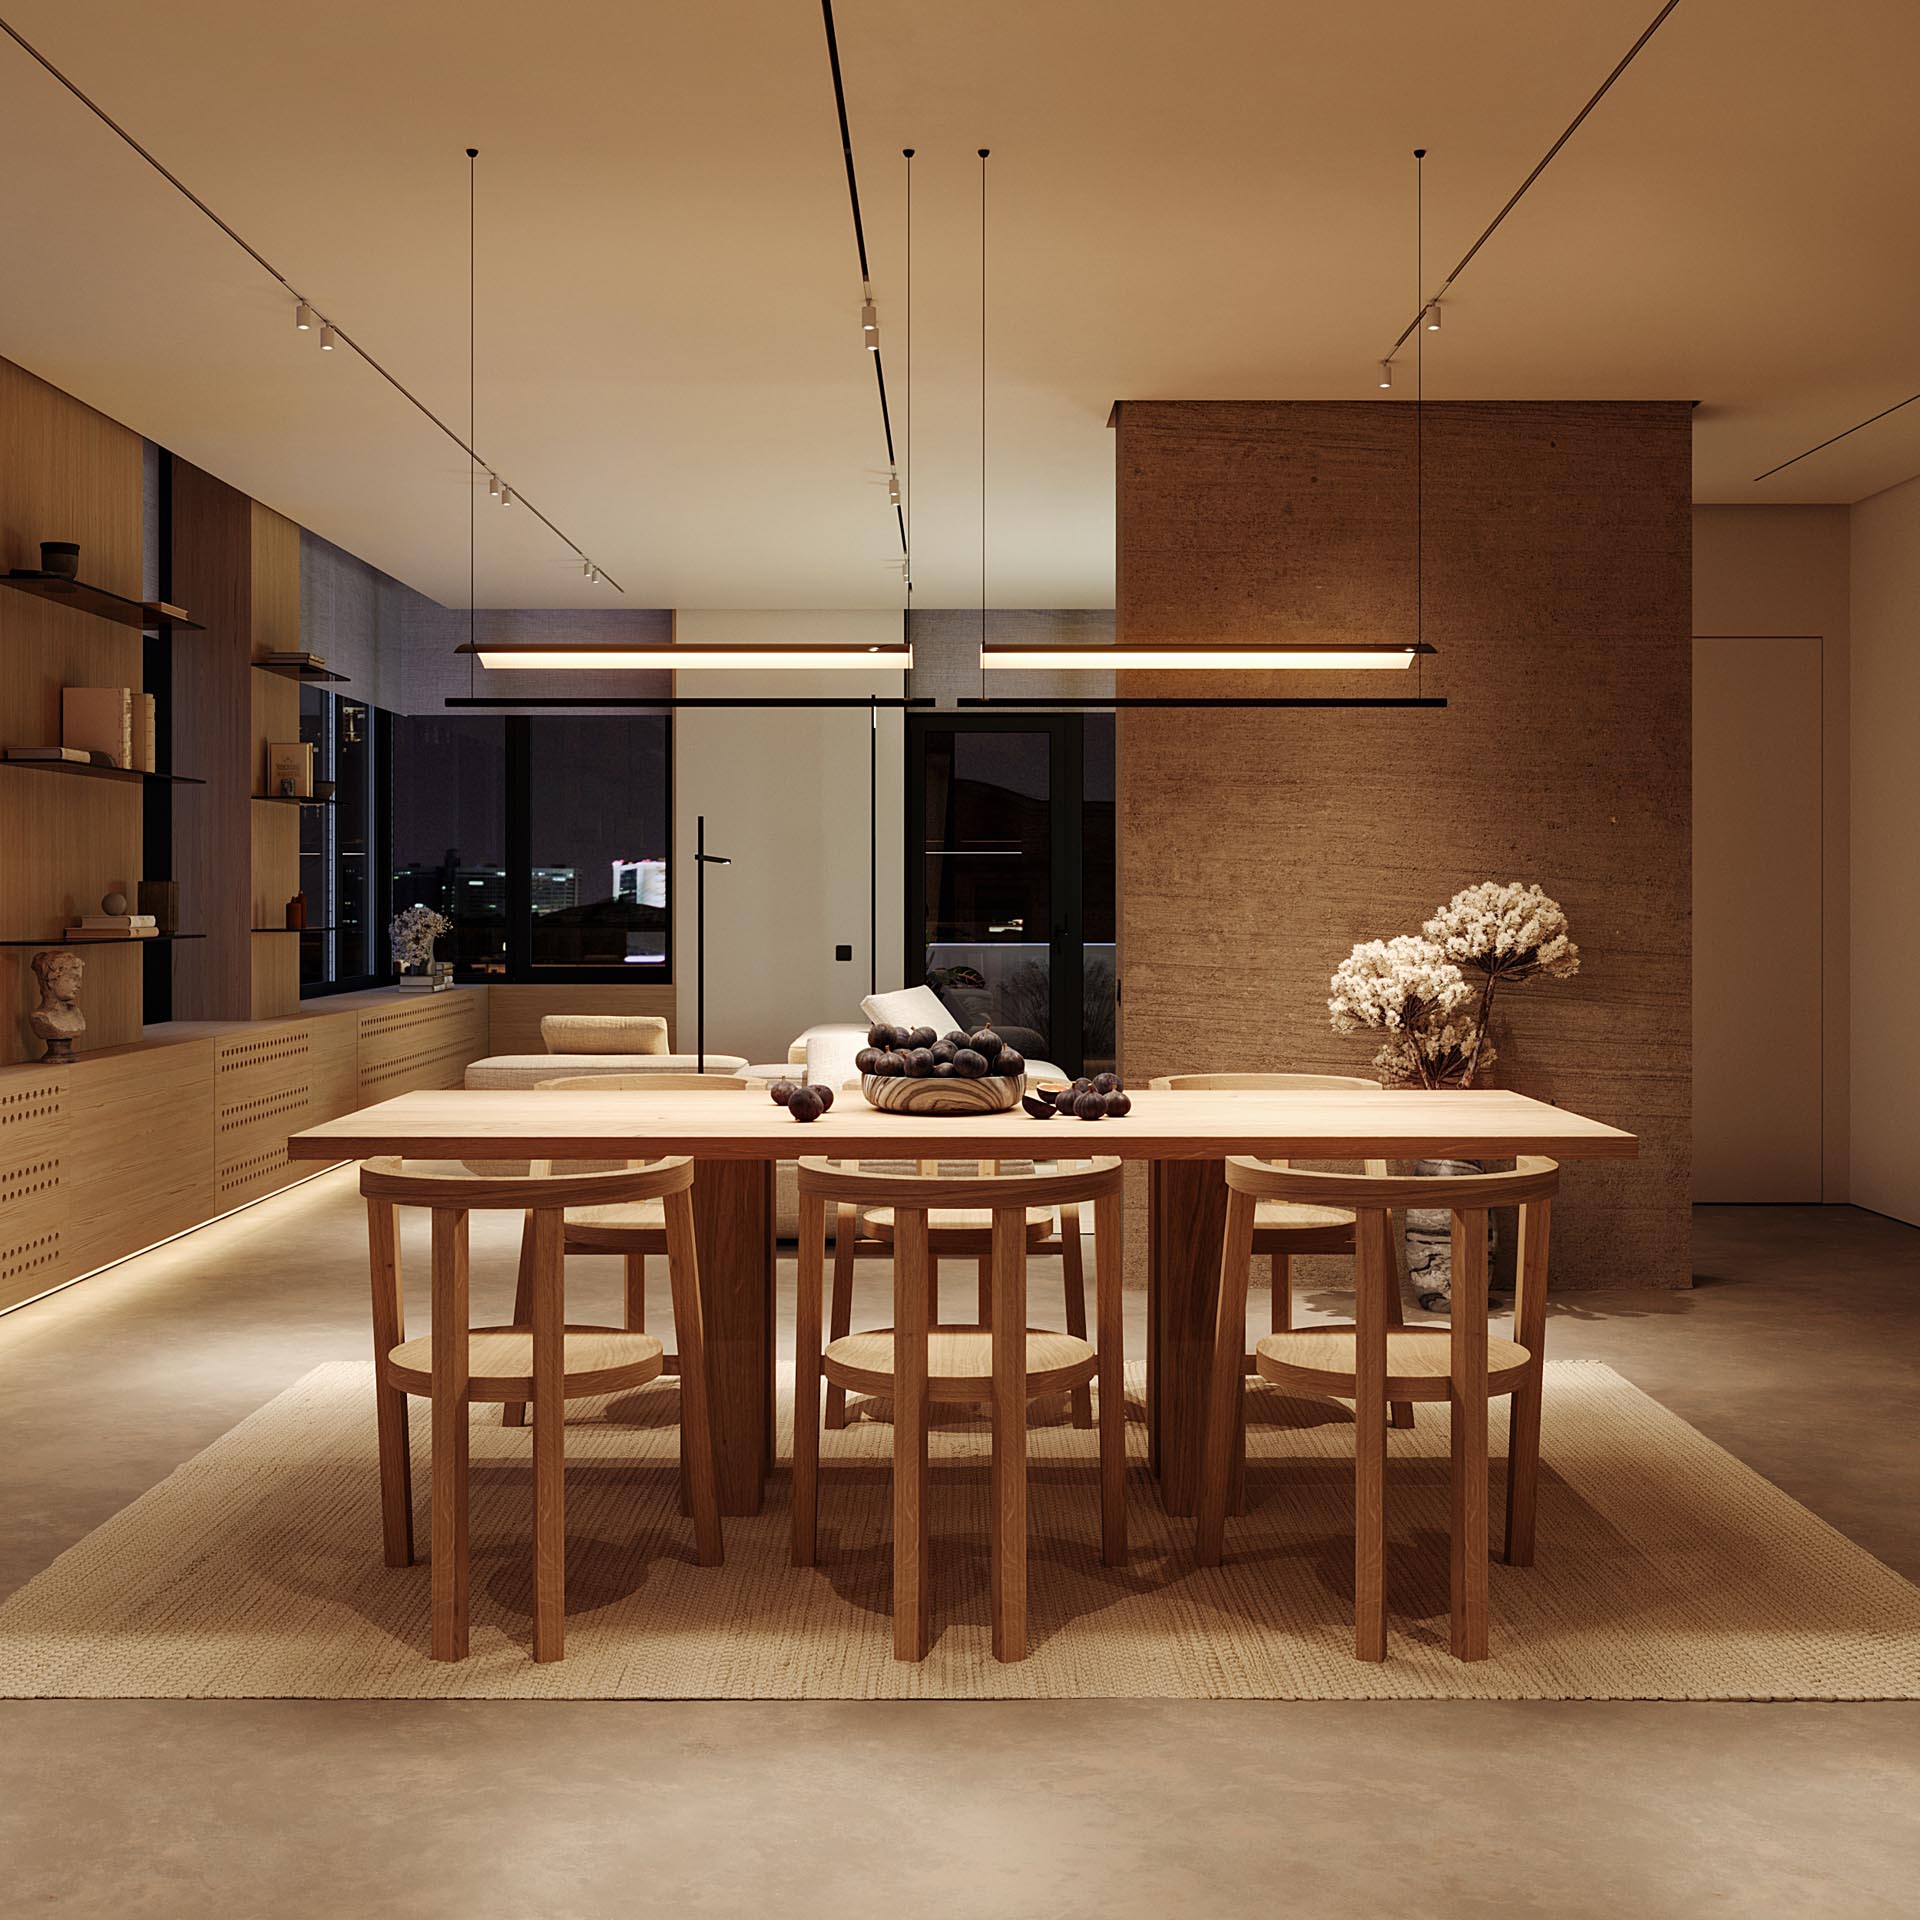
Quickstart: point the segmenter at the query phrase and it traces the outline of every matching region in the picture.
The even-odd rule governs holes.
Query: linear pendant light
[[[990,643],[983,648],[983,663],[987,668],[1054,671],[1101,670],[1197,671],[1402,669],[1412,666],[1419,655],[1435,651],[1425,643],[1339,646],[1300,644],[1241,644],[1168,647],[1145,645],[1100,645],[1048,646]]]
[[[475,654],[487,670],[595,671],[600,670],[792,670],[909,671],[914,661],[910,643],[772,646],[741,644],[578,647],[555,642],[489,642],[464,645],[456,651]]]

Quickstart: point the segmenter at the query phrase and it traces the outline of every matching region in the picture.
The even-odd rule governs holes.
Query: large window
[[[381,985],[387,973],[384,899],[385,723],[391,718],[366,703],[314,685],[301,686],[301,738],[314,744],[316,791],[324,796],[331,787],[331,804],[300,810],[300,888],[306,899],[308,931],[300,939],[300,984],[304,995]]]
[[[391,906],[430,905],[454,922],[439,950],[465,977],[669,979],[671,954],[668,861],[671,825],[670,721],[665,715],[398,716],[393,719]]]

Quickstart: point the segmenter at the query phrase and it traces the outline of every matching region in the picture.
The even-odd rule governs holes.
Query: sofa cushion
[[[955,1030],[959,1023],[934,990],[925,984],[871,996],[862,999],[861,1009],[870,1022],[910,1028],[924,1026],[932,1028],[938,1037]]]
[[[636,1015],[554,1014],[541,1017],[540,1032],[548,1053],[576,1055],[666,1055],[669,1049],[668,1024],[664,1017]]]
[[[602,1053],[598,1054],[494,1056],[470,1063],[465,1070],[463,1085],[469,1089],[492,1090],[530,1088],[557,1077],[577,1075],[647,1073],[692,1073],[699,1069],[699,1056],[686,1054]],[[747,1063],[743,1057],[709,1052],[704,1056],[707,1072],[733,1074]]]

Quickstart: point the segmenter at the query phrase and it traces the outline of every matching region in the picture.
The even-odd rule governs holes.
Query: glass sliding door
[[[1114,1031],[1112,717],[909,714],[908,722],[908,981],[932,985],[962,1028],[988,1024],[1028,1056],[1076,1072],[1111,1063]]]

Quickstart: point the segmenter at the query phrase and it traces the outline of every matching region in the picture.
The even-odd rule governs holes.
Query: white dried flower
[[[1479,1025],[1472,1012],[1473,990],[1437,944],[1417,935],[1357,944],[1333,974],[1328,1009],[1335,1032],[1380,1031],[1389,1036],[1374,1060],[1387,1084],[1414,1082],[1429,1086],[1465,1083],[1477,1059],[1490,1059],[1492,1049],[1482,1046]]]
[[[1484,882],[1464,889],[1425,923],[1423,931],[1455,963],[1498,979],[1519,980],[1541,972],[1564,980],[1579,970],[1579,951],[1569,937],[1567,915],[1537,884]]]

